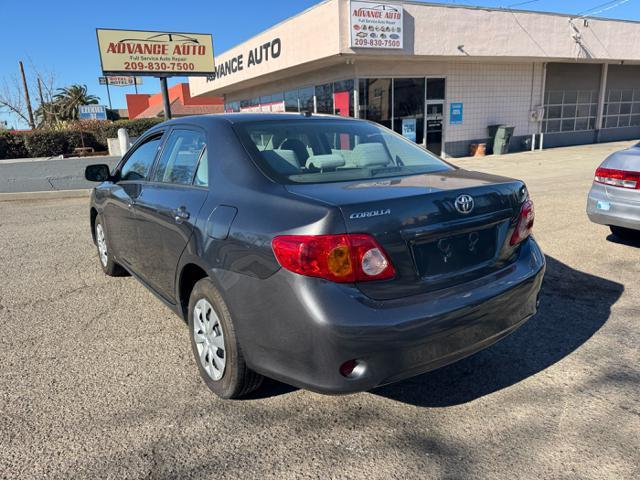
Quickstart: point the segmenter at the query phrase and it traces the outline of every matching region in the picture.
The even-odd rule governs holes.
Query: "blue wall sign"
[[[450,116],[449,123],[453,125],[456,124],[463,124],[463,102],[450,103]]]
[[[79,120],[85,120],[89,119],[94,120],[107,120],[106,106],[102,105],[80,105],[79,108]]]

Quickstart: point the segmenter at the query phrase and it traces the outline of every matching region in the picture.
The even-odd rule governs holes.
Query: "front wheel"
[[[249,369],[246,364],[238,341],[230,314],[220,294],[211,281],[205,278],[196,283],[190,296],[188,318],[189,329],[192,349],[201,378],[210,389],[221,398],[229,399],[243,396],[258,388],[262,382],[263,377]]]
[[[613,235],[614,235],[621,239],[631,241],[640,241],[640,231],[616,226],[610,226],[610,229]]]
[[[97,217],[95,225],[95,242],[97,247],[100,264],[104,273],[109,276],[121,276],[125,275],[125,270],[116,262],[114,260],[109,250],[104,223],[101,217]]]

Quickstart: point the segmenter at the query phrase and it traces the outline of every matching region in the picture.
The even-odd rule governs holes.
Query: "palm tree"
[[[58,93],[54,97],[54,102],[56,105],[61,119],[69,120],[78,119],[78,110],[80,105],[98,104],[99,100],[97,96],[91,95],[87,93],[87,86],[85,85],[74,84],[70,86],[61,88],[58,89]]]

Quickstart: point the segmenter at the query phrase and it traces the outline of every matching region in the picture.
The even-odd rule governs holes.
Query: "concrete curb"
[[[48,191],[26,192],[4,193],[0,193],[0,202],[7,201],[18,201],[41,200],[56,199],[79,198],[84,198],[90,196],[91,190],[89,189],[78,189],[74,190],[58,190]]]

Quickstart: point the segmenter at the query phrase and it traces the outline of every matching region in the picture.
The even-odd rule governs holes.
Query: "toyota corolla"
[[[112,172],[105,164],[87,167],[86,178],[100,183],[92,192],[90,210],[91,230],[102,268],[107,275],[132,274],[187,322],[194,359],[205,384],[223,399],[243,396],[258,387],[263,376],[322,393],[346,393],[363,391],[432,370],[477,352],[511,333],[535,314],[546,262],[531,233],[535,210],[523,181],[458,169],[394,132],[371,122],[336,117],[289,114],[232,114],[177,119],[155,126],[141,137]]]

